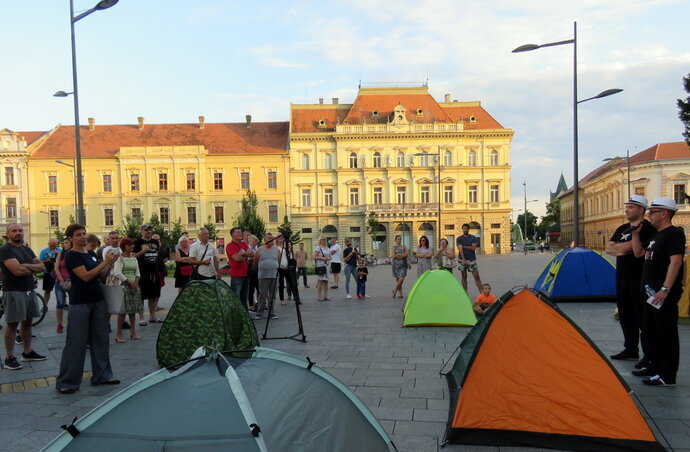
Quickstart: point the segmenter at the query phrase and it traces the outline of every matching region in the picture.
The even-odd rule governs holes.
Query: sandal
[[[124,338],[120,339],[122,338],[115,337],[115,342],[118,343],[124,343],[127,341]]]
[[[331,301],[331,299],[329,298],[324,298],[323,302],[324,301]]]
[[[323,299],[317,298],[317,301],[322,302],[325,300]]]
[[[287,306],[287,302],[283,300],[280,304],[285,306],[286,304]]]
[[[146,320],[142,320],[139,322],[139,326],[147,326],[148,322],[144,321]]]
[[[138,336],[129,335],[130,339],[133,340],[140,340],[141,338],[141,337],[137,335]]]
[[[77,391],[75,390],[77,389],[69,388],[56,388],[59,393],[64,394],[72,394]]]

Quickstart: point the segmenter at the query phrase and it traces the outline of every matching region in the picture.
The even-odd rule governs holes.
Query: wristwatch
[[[662,286],[660,290],[666,292],[668,295],[670,292],[670,288],[666,287],[667,286]]]

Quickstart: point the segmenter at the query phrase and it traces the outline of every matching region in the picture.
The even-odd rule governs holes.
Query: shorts
[[[334,274],[339,274],[341,270],[341,263],[331,263],[331,272]]]
[[[476,261],[477,260],[469,260],[471,261],[467,261],[467,265],[463,265],[463,261],[458,261],[458,269],[462,272],[474,272],[478,271],[478,267]]]
[[[8,324],[23,321],[31,321],[33,317],[40,317],[41,303],[38,297],[34,291],[20,292],[21,291],[3,292],[2,300],[4,308],[4,315]]]
[[[43,275],[42,287],[44,291],[52,291],[54,288],[55,283],[55,279],[53,279],[47,271]]]

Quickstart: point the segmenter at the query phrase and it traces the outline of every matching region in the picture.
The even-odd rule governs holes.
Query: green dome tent
[[[156,344],[157,358],[160,367],[169,366],[184,361],[199,347],[205,346],[224,351],[228,350],[247,350],[259,345],[259,341],[253,322],[229,285],[223,281],[213,280],[193,281],[187,284],[176,298],[160,330]]]
[[[405,305],[403,326],[472,326],[476,324],[476,317],[473,310],[471,301],[460,283],[454,275],[446,270],[433,270],[425,272],[419,277],[410,291]]]
[[[114,396],[74,423],[45,447],[45,451],[148,451],[319,451],[346,452],[351,451],[388,452],[395,449],[390,437],[363,402],[344,384],[312,363],[281,352],[258,348],[239,354],[222,354],[215,352],[206,357],[202,348],[196,351],[192,359],[177,370],[161,369],[141,379]]]

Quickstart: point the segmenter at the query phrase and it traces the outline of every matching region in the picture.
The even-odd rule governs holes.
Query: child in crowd
[[[368,272],[366,265],[366,261],[363,259],[359,259],[359,266],[357,269],[356,283],[357,287],[357,299],[371,298],[366,294],[366,284]]]
[[[490,284],[482,284],[482,293],[480,293],[476,299],[473,304],[473,309],[475,313],[479,316],[483,316],[488,310],[492,304],[496,302],[496,298],[491,292],[491,288]]]

